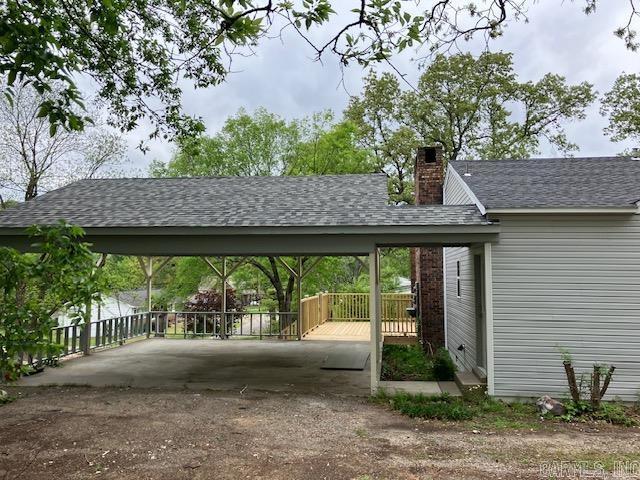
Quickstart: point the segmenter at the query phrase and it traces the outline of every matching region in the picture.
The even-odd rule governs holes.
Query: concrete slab
[[[457,385],[455,381],[440,381],[438,383],[442,391],[442,393],[447,393],[452,396],[462,396],[462,393]]]
[[[370,391],[369,369],[344,371],[320,369],[321,365],[327,356],[338,355],[346,351],[356,351],[368,354],[369,346],[368,342],[322,342],[232,340],[196,340],[150,339],[95,353],[87,357],[76,358],[63,362],[61,367],[46,369],[43,373],[21,379],[18,386],[65,385],[113,386],[140,388],[186,389],[207,389],[231,391],[240,391],[244,389],[304,393],[335,393],[353,395],[368,395]]]
[[[370,352],[351,349],[345,350],[341,349],[340,351],[328,355],[324,362],[322,364],[320,368],[330,370],[364,370],[370,356]]]
[[[466,391],[470,389],[479,386],[483,386],[487,384],[481,380],[472,372],[468,372],[456,372],[454,378],[455,382],[461,391]]]
[[[439,383],[434,381],[425,382],[421,381],[381,381],[379,386],[388,393],[392,394],[402,392],[415,395],[419,394],[426,395],[438,395],[442,393]]]

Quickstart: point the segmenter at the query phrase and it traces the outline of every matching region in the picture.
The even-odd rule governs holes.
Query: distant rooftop
[[[35,199],[0,212],[0,228],[22,228],[35,224],[52,224],[62,219],[85,228],[148,227],[262,227],[307,226],[466,225],[487,224],[486,220],[474,206],[388,206],[387,177],[382,174],[283,177],[232,177],[105,179],[82,180],[40,196]]]
[[[502,160],[456,161],[451,164],[485,208],[590,208],[633,207],[640,199],[640,160],[629,157],[613,157],[553,158],[546,158],[515,160]]]

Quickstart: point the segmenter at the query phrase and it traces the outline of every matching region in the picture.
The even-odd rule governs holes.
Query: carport
[[[34,249],[24,229],[34,224],[51,225],[63,220],[82,227],[94,252],[150,257],[198,256],[202,257],[291,256],[300,257],[347,256],[369,256],[371,337],[370,342],[371,390],[377,390],[380,373],[381,332],[380,327],[380,248],[397,247],[483,245],[486,271],[490,275],[491,242],[497,239],[499,226],[490,222],[472,205],[451,205],[389,206],[386,174],[355,175],[282,177],[235,177],[107,179],[83,180],[46,194],[0,213],[0,245],[27,251]],[[491,322],[491,291],[486,289],[487,323]],[[151,265],[146,262],[148,277],[152,276]]]

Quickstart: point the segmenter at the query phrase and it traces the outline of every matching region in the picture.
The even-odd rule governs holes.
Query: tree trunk
[[[597,410],[600,405],[600,365],[593,365],[593,371],[591,379],[591,403],[593,410]]]
[[[25,201],[27,201],[37,197],[38,193],[38,187],[37,180],[33,178],[31,178],[25,190]]]
[[[563,363],[565,370],[568,382],[569,387],[573,402],[577,404],[580,402],[580,392],[577,385],[574,368],[570,362],[565,361]]]
[[[602,399],[606,393],[607,390],[613,374],[616,368],[615,366],[610,366],[609,370],[605,376],[604,382],[601,390],[600,391],[600,398]]]

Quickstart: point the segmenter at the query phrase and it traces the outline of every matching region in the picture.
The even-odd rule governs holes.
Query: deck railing
[[[369,293],[321,293],[302,300],[301,328],[303,336],[323,323],[330,321],[349,322],[356,322],[370,321],[369,308]],[[413,298],[412,294],[396,293],[383,293],[381,302],[382,330],[384,334],[416,335],[416,325],[415,318],[411,317],[407,311],[412,305]]]
[[[88,333],[89,348],[93,349],[122,344],[131,339],[144,336],[161,336],[171,338],[196,338],[213,337],[224,338],[236,336],[245,337],[294,339],[299,338],[298,331],[303,336],[327,321],[369,321],[369,295],[365,293],[321,293],[315,296],[304,298],[301,302],[300,324],[297,312],[223,312],[176,312],[156,311],[92,321],[86,330],[82,325],[55,326],[50,332],[50,342],[63,346],[59,358],[84,351],[84,335]],[[416,335],[416,321],[406,311],[411,306],[412,298],[411,294],[384,293],[382,297],[382,329],[384,334],[407,335]]]
[[[103,319],[90,322],[90,327],[86,330],[89,334],[89,344],[91,349],[99,348],[114,345],[121,345],[130,339],[146,335],[148,324],[148,315],[144,313],[125,316]],[[85,331],[82,325],[72,325],[53,327],[49,333],[49,342],[62,346],[62,351],[58,357],[62,357],[83,352],[83,336]]]
[[[154,335],[163,336],[169,338],[226,337],[237,336],[263,338],[267,337],[287,338],[297,338],[297,312],[225,312],[223,316],[222,312],[175,312],[153,311],[151,315],[151,330]]]
[[[226,312],[223,316],[221,312],[176,312],[155,311],[99,320],[90,322],[90,327],[85,330],[83,325],[58,326],[51,329],[49,335],[49,341],[62,347],[61,353],[54,358],[41,360],[51,361],[66,356],[84,352],[84,342],[83,335],[88,332],[90,349],[95,349],[122,344],[131,339],[146,336],[161,336],[169,338],[193,338],[216,337],[223,338],[235,336],[245,337],[294,339],[298,337],[298,314],[294,312]],[[222,322],[224,316],[226,321]]]

